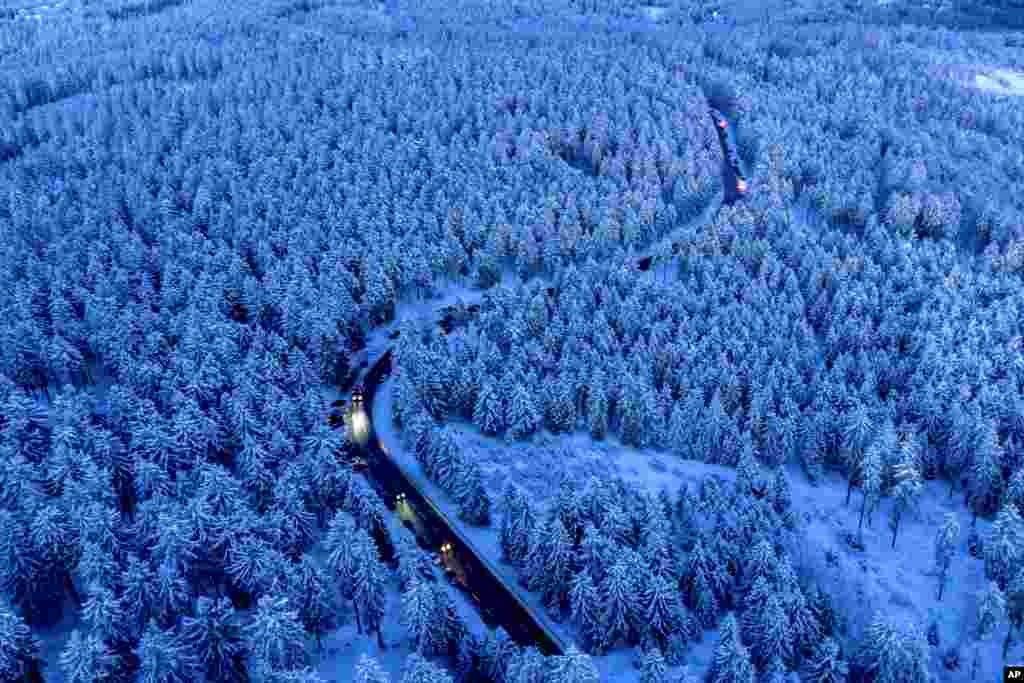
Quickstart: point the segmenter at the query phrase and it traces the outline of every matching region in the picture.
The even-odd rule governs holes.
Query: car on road
[[[715,109],[710,109],[710,113],[713,120],[717,128],[724,130],[728,127],[728,123],[724,116],[720,112]]]
[[[742,178],[737,178],[736,184],[736,188],[737,192],[742,194],[746,192],[748,188],[747,182]]]
[[[355,384],[352,390],[352,406],[361,405],[365,397],[365,387],[362,382]]]

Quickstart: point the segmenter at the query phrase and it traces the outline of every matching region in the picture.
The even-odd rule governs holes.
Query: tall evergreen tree
[[[960,526],[955,513],[947,513],[944,518],[943,523],[936,536],[935,547],[935,566],[938,576],[939,585],[938,590],[938,600],[941,600],[945,585],[948,571],[958,543],[960,534]]]
[[[801,673],[801,680],[805,683],[846,683],[849,670],[849,665],[842,658],[839,646],[833,638],[826,638],[819,643],[811,657],[807,660]]]
[[[42,681],[40,654],[41,643],[21,617],[0,603],[0,681],[35,683]]]
[[[712,683],[753,683],[755,674],[754,668],[747,649],[740,640],[739,630],[734,616],[730,612],[722,621],[720,628],[720,640],[715,650],[708,680]]]
[[[492,381],[485,381],[482,385],[473,410],[473,422],[485,435],[498,435],[505,431],[505,418],[504,399],[498,391],[497,383]]]
[[[287,598],[273,598],[265,595],[259,599],[257,610],[248,627],[248,648],[255,658],[277,671],[291,670],[305,666],[308,662],[305,647],[305,634],[298,612],[290,606]]]
[[[237,621],[234,609],[229,599],[223,598],[216,600],[202,596],[197,599],[194,617],[184,616],[182,623],[182,636],[184,641],[195,654],[208,680],[227,682],[245,681],[245,642],[241,627]]]
[[[592,651],[600,642],[600,636],[603,631],[602,624],[602,614],[599,594],[588,570],[585,568],[573,578],[569,596],[571,612],[575,624],[588,651]]]
[[[985,574],[1001,588],[1005,589],[1024,554],[1024,522],[1014,504],[1005,504],[997,515],[991,527],[984,546]]]
[[[360,657],[355,667],[353,675],[353,683],[390,683],[390,678],[381,666],[376,659],[364,653]]]
[[[905,458],[897,466],[895,472],[895,488],[893,492],[894,499],[890,519],[890,527],[893,532],[891,547],[895,547],[896,537],[901,519],[905,513],[915,508],[923,486],[919,469],[914,461],[910,458]]]
[[[930,681],[930,671],[928,665],[928,646],[924,634],[916,627],[911,625],[904,629],[899,628],[880,614],[876,614],[868,628],[860,648],[859,657],[861,669],[879,683],[910,683],[914,681]]]

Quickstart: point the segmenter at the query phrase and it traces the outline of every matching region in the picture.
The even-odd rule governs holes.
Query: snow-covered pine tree
[[[542,423],[543,416],[538,406],[536,397],[522,383],[517,381],[511,391],[511,395],[506,397],[506,408],[505,423],[507,427],[509,436],[513,439],[522,439],[536,431]]]
[[[936,536],[935,547],[935,568],[938,575],[939,586],[938,591],[938,600],[941,600],[944,589],[949,568],[958,543],[961,529],[956,513],[947,513],[944,517],[943,523]]]
[[[708,675],[709,683],[754,683],[755,670],[750,658],[749,652],[740,639],[739,630],[734,615],[730,613],[723,618],[719,628],[720,637]]]
[[[31,630],[22,617],[11,610],[0,602],[0,681],[9,681],[13,683],[24,681],[42,681],[40,654],[41,642],[33,635]]]
[[[354,669],[353,676],[353,683],[390,683],[390,678],[385,670],[384,670],[376,659],[364,653],[360,657]]]
[[[805,683],[846,683],[849,671],[849,667],[846,661],[842,658],[840,648],[837,642],[831,638],[825,638],[818,644],[813,653],[805,663],[801,673],[801,680]]]
[[[681,627],[682,607],[679,600],[679,593],[676,583],[656,573],[653,578],[643,589],[643,600],[646,608],[643,623],[650,631],[659,645],[660,652],[667,652],[669,645],[669,641],[672,634],[679,631]]]
[[[1006,597],[995,582],[991,581],[988,586],[977,593],[977,613],[975,631],[974,655],[972,661],[970,680],[977,680],[978,669],[980,664],[982,646],[993,634],[1006,615]]]
[[[505,398],[500,395],[496,381],[486,381],[482,383],[473,412],[473,422],[483,433],[491,436],[500,434],[505,431],[505,424],[504,420],[505,412]]]
[[[432,663],[419,654],[414,652],[408,656],[404,662],[401,683],[454,683],[451,675],[443,669]]]
[[[719,605],[714,591],[703,569],[698,569],[692,582],[691,593],[693,595],[695,615],[704,629],[712,629],[719,619]]]
[[[580,556],[584,567],[589,571],[596,585],[600,585],[613,562],[615,550],[611,541],[591,522],[586,522],[583,539],[580,549]]]
[[[431,573],[433,564],[430,554],[419,547],[413,533],[406,528],[402,528],[399,532],[399,536],[396,545],[396,555],[398,563],[397,573],[401,588],[404,589],[413,578]]]
[[[431,457],[432,463],[429,475],[444,491],[450,495],[454,492],[461,472],[465,466],[457,441],[450,427],[445,426],[435,431],[432,436]]]
[[[872,445],[862,460],[862,505],[859,518],[858,529],[858,534],[863,544],[863,525],[866,513],[870,513],[880,496],[881,488],[882,464],[882,454]]]
[[[1005,504],[995,518],[984,545],[984,555],[986,575],[1002,589],[1006,588],[1015,570],[1024,556],[1024,523],[1018,510],[1013,504]]]
[[[264,596],[259,599],[257,610],[247,629],[249,650],[257,660],[266,663],[272,669],[282,671],[300,668],[308,665],[305,644],[305,633],[297,610],[291,607],[287,599]]]
[[[975,516],[988,516],[996,511],[1003,492],[1004,483],[1002,477],[1000,462],[1002,450],[995,425],[990,421],[982,425],[978,432],[971,470],[968,495],[971,508]]]
[[[619,559],[608,571],[599,589],[602,603],[602,620],[607,630],[605,636],[605,647],[610,648],[621,638],[629,642],[634,642],[639,611],[640,600],[631,567],[625,559]]]
[[[401,619],[408,632],[414,648],[417,653],[431,654],[436,650],[437,642],[437,617],[438,609],[436,595],[429,583],[419,577],[415,577],[409,583],[402,594],[401,603]]]
[[[753,448],[753,443],[748,439],[741,450],[736,468],[736,477],[735,482],[736,492],[742,496],[750,496],[761,479],[761,467],[756,458]]]
[[[668,667],[664,657],[660,649],[655,647],[648,650],[644,653],[641,659],[640,683],[667,683],[668,680],[667,675]]]
[[[182,683],[195,679],[201,670],[201,663],[194,652],[190,649],[177,632],[160,629],[155,621],[151,621],[144,633],[137,648],[139,660],[139,683]]]
[[[111,680],[122,665],[122,660],[99,636],[91,633],[82,633],[78,628],[71,633],[65,646],[61,652],[59,659],[60,668],[67,683],[93,683],[97,681]]]
[[[572,566],[573,541],[561,520],[553,516],[542,529],[533,545],[532,555],[529,567],[529,583],[530,589],[541,593],[544,604],[557,610],[568,592]]]
[[[482,473],[479,464],[474,460],[463,458],[461,467],[455,482],[452,495],[459,503],[459,518],[474,526],[487,526],[490,522],[490,512],[491,504],[490,497],[484,486]]]
[[[588,571],[585,567],[573,577],[569,595],[569,600],[571,612],[574,622],[582,638],[585,649],[593,652],[600,641],[600,636],[603,631],[602,624],[602,613],[600,599],[596,586]]]
[[[788,617],[783,609],[781,600],[775,592],[769,592],[762,608],[756,612],[752,622],[753,628],[744,629],[744,634],[750,633],[750,648],[753,661],[758,668],[763,669],[773,657],[780,656],[787,660],[792,659],[792,636]]]
[[[864,403],[859,403],[846,415],[842,429],[842,439],[841,448],[848,479],[848,486],[846,502],[848,504],[853,487],[861,472],[861,459],[875,435],[875,426],[868,407]]]
[[[196,655],[208,679],[212,681],[244,681],[245,667],[245,642],[240,624],[236,620],[234,608],[228,598],[213,599],[205,596],[201,596],[196,600],[195,617],[185,616],[182,621],[182,636],[184,641]]]
[[[367,533],[360,530],[356,535],[354,544],[350,549],[354,557],[354,570],[352,575],[354,586],[354,608],[361,610],[367,630],[377,634],[378,645],[383,649],[382,621],[385,614],[387,571],[380,559],[376,545]]]
[[[564,655],[555,657],[550,668],[546,683],[599,683],[599,674],[591,656],[578,650],[574,645],[570,645]]]
[[[501,520],[499,526],[499,542],[504,559],[517,564],[522,561],[526,548],[522,539],[523,531],[521,527],[523,521],[522,509],[527,503],[518,489],[513,483],[507,481],[500,504],[501,512]]]
[[[899,628],[880,613],[877,613],[867,629],[858,654],[860,669],[877,683],[910,683],[921,681],[927,683],[931,680],[929,666],[929,655],[928,646],[924,633],[912,623],[903,629]]]
[[[1019,631],[1024,623],[1024,569],[1018,567],[1014,573],[1005,592],[1006,601],[1006,612],[1009,625],[1003,647],[1003,659],[1006,659],[1009,648],[1013,641],[1014,632]]]
[[[532,645],[521,650],[512,657],[506,670],[505,683],[545,683],[548,668],[547,659]]]
[[[896,538],[900,522],[904,514],[915,509],[923,486],[919,469],[911,451],[904,451],[902,460],[897,464],[894,473],[895,487],[893,491],[894,500],[890,516],[890,527],[893,532],[891,547],[895,547]]]

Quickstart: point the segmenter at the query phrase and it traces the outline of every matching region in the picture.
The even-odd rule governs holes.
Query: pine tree
[[[949,567],[957,546],[960,534],[960,526],[955,513],[947,513],[936,537],[935,546],[935,567],[939,577],[938,600],[941,600],[945,585]]]
[[[842,448],[848,479],[848,488],[846,501],[848,505],[853,486],[861,472],[861,460],[875,433],[875,427],[869,411],[866,405],[860,403],[846,416],[842,434]]]
[[[248,628],[248,647],[257,660],[265,663],[273,670],[290,670],[308,665],[305,647],[305,634],[297,610],[293,609],[286,598],[273,598],[265,596],[259,599],[257,611]]]
[[[636,614],[639,601],[631,569],[625,559],[620,559],[609,570],[600,588],[603,608],[602,613],[602,620],[607,629],[606,634],[606,643],[609,648],[621,638],[631,643],[633,639],[635,622],[634,615]]]
[[[445,671],[427,660],[421,654],[413,653],[406,658],[403,668],[401,683],[453,683],[452,677]]]
[[[640,683],[667,683],[667,664],[661,651],[657,648],[652,648],[644,652],[641,662]]]
[[[977,438],[977,448],[975,452],[971,472],[969,495],[970,504],[975,517],[979,515],[986,516],[995,512],[1002,494],[1003,482],[999,463],[1002,451],[994,424],[988,423],[979,432]]]
[[[515,564],[523,560],[522,551],[526,549],[521,544],[516,542],[522,533],[521,524],[523,520],[521,510],[526,503],[516,486],[508,481],[503,492],[500,507],[502,512],[499,527],[499,542],[502,552],[503,558]]]
[[[494,436],[503,433],[505,429],[504,416],[505,412],[504,407],[505,399],[498,392],[497,383],[490,381],[485,381],[482,385],[473,412],[473,422],[485,434]]]
[[[360,657],[355,667],[353,677],[353,683],[390,683],[390,678],[381,666],[376,659],[364,653]]]
[[[508,435],[514,439],[521,439],[535,432],[541,424],[543,417],[535,401],[535,397],[521,383],[517,382],[512,390],[511,395],[507,397],[507,409],[505,417],[505,423],[508,428]]]
[[[354,604],[357,610],[361,610],[367,630],[377,634],[378,645],[383,649],[382,622],[385,612],[386,594],[385,590],[387,577],[386,569],[379,557],[376,545],[365,531],[356,534],[356,542],[351,551],[355,557],[353,577],[354,587]]]
[[[190,683],[194,681],[199,670],[199,661],[181,640],[176,633],[162,630],[154,622],[150,622],[138,645],[139,669],[139,683]]]
[[[120,668],[122,661],[100,637],[94,634],[84,634],[76,628],[71,634],[60,655],[59,664],[65,678],[69,683],[91,683],[113,679],[116,671]]]
[[[677,588],[674,583],[659,575],[655,575],[653,579],[646,587],[644,593],[644,602],[646,610],[644,623],[655,635],[661,651],[665,651],[671,635],[679,630],[681,626],[681,607]]]
[[[229,599],[225,598],[216,600],[201,595],[196,602],[195,617],[184,616],[182,623],[183,640],[193,652],[195,652],[204,669],[208,680],[215,681],[243,681],[245,673],[245,644],[241,628],[235,618],[235,611]]]
[[[781,656],[785,659],[792,658],[792,637],[790,629],[789,619],[784,611],[778,595],[770,592],[762,608],[756,615],[753,628],[749,640],[754,663],[762,668],[775,656]]]
[[[530,589],[541,593],[545,604],[555,609],[560,605],[569,588],[573,543],[562,521],[556,517],[552,517],[534,542],[531,561],[528,569]]]
[[[985,574],[1001,588],[1005,589],[1024,554],[1024,522],[1014,504],[1005,504],[995,518],[984,545]]]
[[[974,654],[971,671],[971,680],[977,680],[978,669],[980,665],[981,651],[983,643],[991,637],[1006,614],[1006,597],[994,581],[978,593],[977,616],[975,631],[976,640],[974,646]]]
[[[866,511],[873,507],[880,495],[882,467],[881,455],[876,449],[872,448],[868,452],[863,461],[863,496],[858,527],[858,534],[863,544],[862,529]]]
[[[548,666],[546,658],[534,647],[530,646],[523,649],[514,655],[511,659],[505,673],[505,683],[545,683]]]
[[[715,651],[708,679],[712,683],[754,683],[754,668],[748,650],[741,642],[735,617],[730,613],[722,621],[720,628],[720,639]]]
[[[590,655],[580,652],[574,645],[570,645],[564,655],[554,658],[547,681],[549,683],[599,683],[599,674]]]
[[[737,493],[742,496],[750,496],[758,484],[761,478],[760,465],[757,461],[753,449],[753,445],[748,441],[741,452],[737,463],[735,484]]]
[[[901,518],[906,512],[914,509],[922,490],[922,483],[920,473],[915,462],[909,457],[903,459],[896,468],[895,475],[896,485],[893,493],[894,499],[890,519],[890,527],[893,532],[891,547],[894,548]]]
[[[452,494],[459,503],[459,518],[474,526],[485,526],[490,524],[490,512],[491,504],[490,497],[484,486],[482,473],[478,464],[474,461],[468,461],[464,460],[453,490]]]
[[[416,652],[424,654],[432,654],[438,648],[438,613],[437,596],[429,583],[417,577],[408,584],[402,595],[401,603],[401,619],[409,634]]]
[[[927,641],[920,629],[912,625],[902,630],[878,613],[873,619],[866,632],[859,654],[862,669],[878,683],[911,683],[915,681],[930,681],[928,662],[929,656]]]
[[[413,533],[407,529],[403,528],[399,532],[399,536],[396,546],[396,553],[398,564],[397,573],[402,590],[416,577],[431,574],[432,562],[431,556],[418,545]]]
[[[792,507],[792,496],[789,484],[783,467],[777,467],[774,473],[771,488],[771,501],[774,509],[790,527],[795,519]]]
[[[0,681],[15,683],[22,681],[42,681],[40,654],[41,643],[21,617],[0,603]]]
[[[598,644],[602,630],[601,617],[601,606],[598,592],[588,570],[584,568],[573,578],[569,596],[571,613],[575,624],[586,645],[586,649],[591,650]]]
[[[1009,626],[1003,646],[1003,658],[1005,662],[1010,645],[1013,641],[1014,630],[1019,631],[1024,623],[1024,570],[1017,568],[1005,592],[1007,618],[1009,622]]]
[[[692,584],[692,593],[694,597],[694,611],[703,629],[712,629],[718,620],[719,612],[719,603],[703,569],[698,569]]]
[[[609,404],[607,396],[607,391],[603,384],[597,384],[605,381],[603,373],[595,373],[588,395],[587,416],[589,434],[596,440],[603,440],[607,434],[609,426]]]
[[[825,638],[816,647],[813,654],[805,664],[801,676],[802,683],[846,683],[849,671],[849,665],[842,659],[839,645],[831,638]]]

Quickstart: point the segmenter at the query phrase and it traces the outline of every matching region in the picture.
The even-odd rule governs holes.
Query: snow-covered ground
[[[975,74],[975,84],[979,89],[1001,95],[1016,96],[1024,96],[1024,71],[1017,71],[1001,68],[997,68],[985,73]]]
[[[937,622],[941,646],[933,651],[933,669],[939,681],[969,681],[973,644],[969,632],[973,625],[976,593],[986,585],[983,562],[970,556],[966,547],[972,519],[959,492],[950,500],[946,482],[926,482],[916,514],[902,521],[895,549],[891,549],[891,533],[887,523],[891,502],[883,501],[864,531],[864,551],[855,551],[843,541],[843,532],[856,532],[861,498],[856,490],[848,507],[845,503],[846,482],[834,473],[814,486],[799,469],[788,470],[795,510],[804,522],[803,550],[793,558],[798,569],[815,572],[838,602],[851,607],[854,634],[876,609],[901,622],[918,623],[923,630],[933,621]],[[598,443],[585,434],[558,435],[537,434],[531,442],[511,443],[483,436],[475,427],[462,423],[452,423],[464,452],[471,453],[484,470],[486,486],[494,501],[499,500],[506,481],[512,480],[527,491],[531,500],[543,509],[556,488],[551,485],[565,474],[578,482],[618,476],[654,494],[665,487],[673,494],[684,481],[695,483],[707,475],[718,475],[732,481],[735,471],[729,468],[681,459],[665,452],[624,447],[614,437]],[[378,391],[374,405],[375,429],[390,452],[452,518],[456,520],[457,507],[438,486],[427,480],[418,462],[404,449],[390,424],[392,382],[388,381]],[[958,551],[951,566],[942,602],[936,599],[937,580],[933,570],[934,538],[946,512],[957,513],[962,530]],[[515,569],[500,561],[496,513],[492,527],[482,529],[460,524],[461,528],[515,586]],[[604,681],[628,680],[638,675],[626,650],[620,650],[597,660]],[[1001,670],[1001,648],[1007,626],[1003,624],[983,649],[978,680],[995,680]],[[688,657],[691,672],[706,671],[717,635],[710,632]],[[941,665],[941,655],[960,642],[962,670],[948,673]],[[1010,649],[1008,661],[1024,661],[1024,647],[1017,645]],[[538,598],[521,589],[520,594],[536,609],[542,609]],[[574,638],[574,629],[568,624],[557,625],[564,637]],[[983,539],[991,523],[979,519],[978,528]],[[827,552],[836,558],[831,565],[825,561]]]

